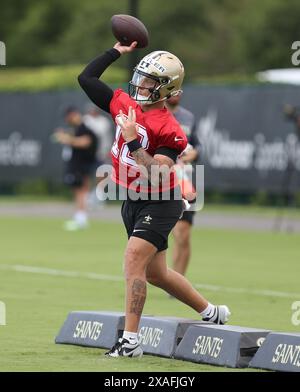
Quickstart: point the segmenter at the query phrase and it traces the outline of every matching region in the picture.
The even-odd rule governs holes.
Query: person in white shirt
[[[94,132],[98,139],[98,143],[97,158],[100,164],[110,161],[110,152],[113,141],[112,124],[110,120],[106,116],[102,114],[100,109],[93,104],[87,104],[86,107],[85,113],[83,117],[83,121],[86,126]]]
[[[85,114],[83,117],[83,121],[86,126],[93,131],[96,136],[98,140],[98,148],[96,154],[97,163],[97,167],[98,167],[106,163],[110,163],[110,152],[113,141],[112,122],[103,114],[99,108],[92,103],[88,103],[85,108]],[[96,187],[90,193],[88,199],[89,206],[93,208],[96,207],[102,207],[105,199],[105,195],[101,186],[102,178],[97,178],[97,183]]]

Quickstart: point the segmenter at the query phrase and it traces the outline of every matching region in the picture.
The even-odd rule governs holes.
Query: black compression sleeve
[[[113,96],[113,90],[103,82],[99,78],[106,69],[111,64],[120,57],[120,53],[117,49],[111,48],[113,49],[108,50],[103,54],[99,56],[87,65],[87,66],[79,76],[78,79],[80,85],[85,92],[92,101],[100,108],[109,113],[110,112],[109,107],[110,102]]]
[[[155,151],[155,155],[156,154],[164,155],[170,158],[171,158],[175,163],[179,154],[179,152],[177,150],[169,148],[170,147],[160,147]]]

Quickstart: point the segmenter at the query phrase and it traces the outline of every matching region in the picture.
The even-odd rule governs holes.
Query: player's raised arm
[[[79,83],[82,88],[86,93],[91,100],[96,105],[100,108],[109,113],[110,112],[109,107],[110,102],[113,96],[113,90],[102,81],[98,79],[108,67],[115,61],[119,58],[121,54],[128,53],[134,50],[134,49],[138,42],[134,42],[129,46],[123,46],[118,42],[113,48],[108,50],[103,54],[99,56],[89,63],[79,76],[78,79]]]

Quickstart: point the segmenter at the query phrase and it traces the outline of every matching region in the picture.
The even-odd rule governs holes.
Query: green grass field
[[[112,223],[92,222],[91,228],[83,232],[67,233],[62,230],[62,219],[50,219],[0,218],[1,251],[0,256],[0,301],[5,302],[7,310],[7,326],[0,326],[0,340],[1,344],[0,371],[182,371],[223,371],[228,369],[150,356],[145,356],[140,360],[119,359],[115,360],[105,358],[102,350],[54,344],[54,339],[69,312],[73,310],[108,310],[123,311],[124,283],[112,280],[90,280],[85,274],[91,272],[122,277],[122,256],[126,241],[125,233],[121,225]],[[280,331],[300,331],[299,327],[293,326],[291,322],[291,303],[300,299],[300,290],[299,286],[300,266],[299,235],[195,229],[193,233],[193,254],[188,276],[193,283],[220,286],[200,290],[211,302],[228,304],[232,311],[231,324],[264,328]],[[165,293],[153,287],[149,287],[145,313],[197,318],[197,314],[177,301],[169,299]],[[16,265],[80,272],[77,276],[62,276],[13,270]],[[262,295],[261,290],[276,290],[277,296]]]

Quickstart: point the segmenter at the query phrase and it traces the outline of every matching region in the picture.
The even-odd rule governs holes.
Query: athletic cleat
[[[123,338],[120,338],[117,343],[113,346],[111,350],[105,353],[106,356],[113,357],[140,357],[143,355],[143,351],[139,344],[139,343],[134,344],[130,344],[128,340]]]
[[[68,231],[75,231],[87,229],[88,225],[87,223],[81,224],[74,220],[69,220],[64,223],[64,229]]]
[[[226,305],[217,305],[219,306],[215,306],[214,313],[213,312],[212,316],[208,317],[202,319],[203,321],[210,322],[221,325],[225,324],[229,319],[229,315],[230,317],[231,313],[229,309]]]

